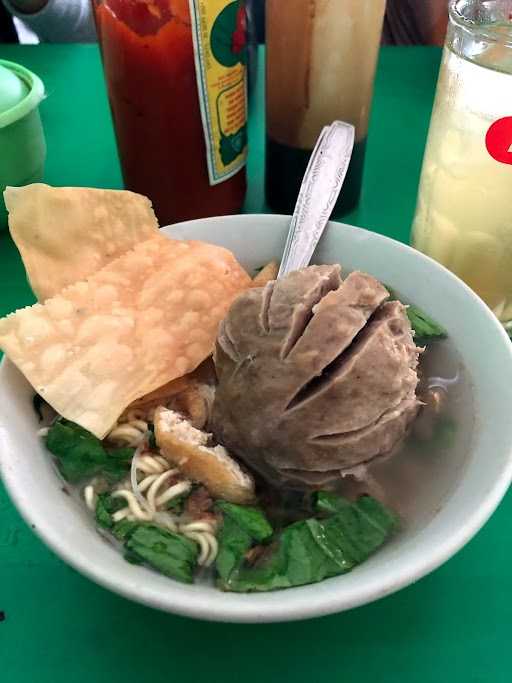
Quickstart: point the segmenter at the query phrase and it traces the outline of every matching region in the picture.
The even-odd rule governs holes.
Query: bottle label
[[[244,0],[189,0],[199,100],[206,146],[207,162],[210,184],[215,185],[235,175],[246,164],[247,150],[246,28],[246,13]]]

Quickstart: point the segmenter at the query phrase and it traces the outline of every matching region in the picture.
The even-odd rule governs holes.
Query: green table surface
[[[154,611],[107,592],[69,568],[36,538],[19,516],[0,484],[0,683],[24,683],[171,681],[257,682],[264,681],[398,681],[402,683],[452,681],[501,683],[511,679],[507,655],[512,627],[510,524],[512,499],[509,494],[484,530],[452,560],[420,582],[376,603],[348,612],[311,621],[268,625],[236,625],[199,622]],[[362,203],[346,220],[407,242],[440,56],[439,50],[428,48],[386,48],[382,51],[376,85]],[[40,46],[2,46],[0,56],[23,64],[43,77],[48,96],[41,109],[48,142],[47,183],[121,188],[121,178],[96,46]],[[5,232],[0,238],[0,315],[32,302],[17,252]],[[251,106],[248,212],[263,212],[263,88],[261,78]]]

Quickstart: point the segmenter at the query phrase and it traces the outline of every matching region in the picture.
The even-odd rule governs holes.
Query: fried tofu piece
[[[264,287],[268,282],[276,279],[278,274],[279,268],[279,264],[274,261],[269,263],[254,277],[250,286],[252,288]]]
[[[208,490],[212,497],[239,504],[248,504],[254,501],[254,480],[229,454],[223,446],[219,445],[213,447],[208,444],[211,435],[194,427],[178,413],[160,406],[155,413],[155,437],[162,454],[169,462],[177,466],[183,475],[196,482],[202,483]]]
[[[215,389],[213,385],[196,382],[187,387],[185,390],[177,395],[169,402],[168,407],[182,414],[188,418],[194,428],[201,430],[206,428],[208,423],[215,394]]]
[[[132,419],[135,415],[141,419],[152,421],[155,409],[160,406],[164,406],[180,412],[191,421],[193,426],[199,429],[205,428],[208,422],[215,393],[216,376],[213,361],[210,356],[192,372],[169,382],[155,390],[131,403],[121,416],[120,420]]]

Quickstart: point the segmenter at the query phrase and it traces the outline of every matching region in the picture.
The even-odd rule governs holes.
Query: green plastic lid
[[[4,113],[22,101],[29,94],[29,88],[25,82],[14,72],[0,64],[0,113]]]
[[[44,87],[42,81],[33,73],[20,65],[4,60],[0,60],[0,128],[7,126],[24,117],[38,105],[44,96]]]

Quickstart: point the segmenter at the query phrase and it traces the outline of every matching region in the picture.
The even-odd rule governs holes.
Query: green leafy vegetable
[[[139,555],[134,552],[130,550],[125,550],[123,557],[128,563],[136,565],[140,565],[144,563],[144,561]]]
[[[58,420],[50,429],[46,438],[46,446],[58,459],[59,468],[65,479],[74,483],[87,476],[92,476],[98,472],[105,463],[106,459],[106,454],[100,441],[93,435],[86,430],[66,420]]]
[[[380,543],[383,542],[385,536],[391,531],[395,531],[399,525],[399,517],[391,510],[374,498],[368,495],[363,495],[353,505],[360,517],[365,520],[369,527],[373,527],[378,530],[381,535]]]
[[[313,519],[294,523],[289,526],[281,533],[271,551],[258,563],[254,567],[238,566],[230,575],[227,582],[221,582],[221,587],[227,590],[237,592],[266,591],[318,582],[329,576],[333,576],[341,572],[332,559],[323,550],[317,541],[322,532],[319,521]]]
[[[218,502],[215,508],[223,512],[223,523],[219,535],[219,549],[216,561],[216,568],[222,580],[227,580],[232,572],[243,560],[246,553],[254,543],[264,541],[272,535],[273,530],[262,511],[256,508],[243,506],[225,502]]]
[[[106,450],[107,458],[105,463],[101,470],[102,472],[110,483],[114,483],[120,480],[129,471],[135,450],[134,448],[126,447],[120,447]]]
[[[309,529],[306,520],[289,525],[281,534],[269,553],[264,556],[254,567],[240,566],[231,574],[227,582],[220,586],[226,590],[238,592],[267,591],[321,581],[327,575],[326,568],[331,567],[331,563],[317,544]],[[337,572],[333,569],[332,575]]]
[[[383,544],[390,532],[396,528],[398,520],[395,515],[376,500],[368,496],[363,496],[350,506],[322,522],[325,541],[324,550],[329,551],[339,564],[347,562],[347,570],[363,562],[379,547]]]
[[[330,492],[325,491],[321,491],[314,494],[313,503],[315,511],[333,514],[343,510],[351,505],[348,500]]]
[[[243,560],[246,552],[250,549],[254,539],[230,517],[225,517],[223,523],[218,539],[219,541],[219,549],[216,560],[216,567],[221,579],[227,581],[234,570]]]
[[[115,523],[111,529],[111,532],[117,540],[123,542],[127,541],[139,526],[141,526],[141,523],[124,519],[119,522]]]
[[[109,493],[103,493],[98,496],[95,512],[96,521],[99,526],[106,529],[110,529],[114,526],[114,522],[112,516],[114,513],[126,506],[126,502],[124,499],[112,497]]]
[[[425,340],[429,340],[447,338],[447,331],[414,305],[410,305],[407,309],[407,314],[412,327],[419,339]]]
[[[417,338],[425,342],[431,341],[437,339],[442,339],[447,337],[447,333],[445,329],[428,316],[416,306],[412,305],[408,305],[407,310],[407,315]],[[389,300],[394,301],[401,300],[396,292],[388,285],[384,285],[389,293]]]
[[[320,566],[322,571],[324,571],[326,576],[330,576],[350,571],[356,563],[356,552],[350,539],[343,528],[341,523],[342,515],[338,514],[322,522],[316,519],[310,519],[306,521],[309,532],[316,543],[328,560],[327,566],[325,568],[321,562]],[[347,515],[349,508],[348,508],[343,512]]]
[[[190,494],[190,490],[171,499],[167,504],[166,509],[172,511],[176,515],[181,515],[183,512],[185,503]]]
[[[220,501],[216,504],[216,508],[222,511],[224,515],[232,519],[236,524],[250,535],[255,541],[263,541],[273,534],[273,529],[262,511],[255,507],[238,505],[222,501]]]
[[[167,576],[186,583],[193,583],[193,573],[197,565],[198,547],[195,542],[181,535],[176,534],[151,525],[139,525],[128,537],[125,547],[129,561],[143,561]]]
[[[241,525],[234,527],[226,516],[219,541],[219,553],[217,563],[222,588],[235,592],[264,591],[314,583],[349,571],[375,551],[397,527],[397,517],[372,497],[365,496],[353,503],[327,492],[316,494],[315,510],[330,515],[323,519],[313,518],[291,524],[277,536],[261,560],[252,567],[247,566],[244,561],[249,533],[243,538]]]
[[[133,448],[106,449],[100,440],[88,431],[76,424],[62,418],[52,425],[46,437],[46,447],[57,457],[59,469],[66,480],[72,483],[76,483],[85,478],[94,476],[101,472],[110,483],[114,483],[124,476],[129,469],[134,452]]]

